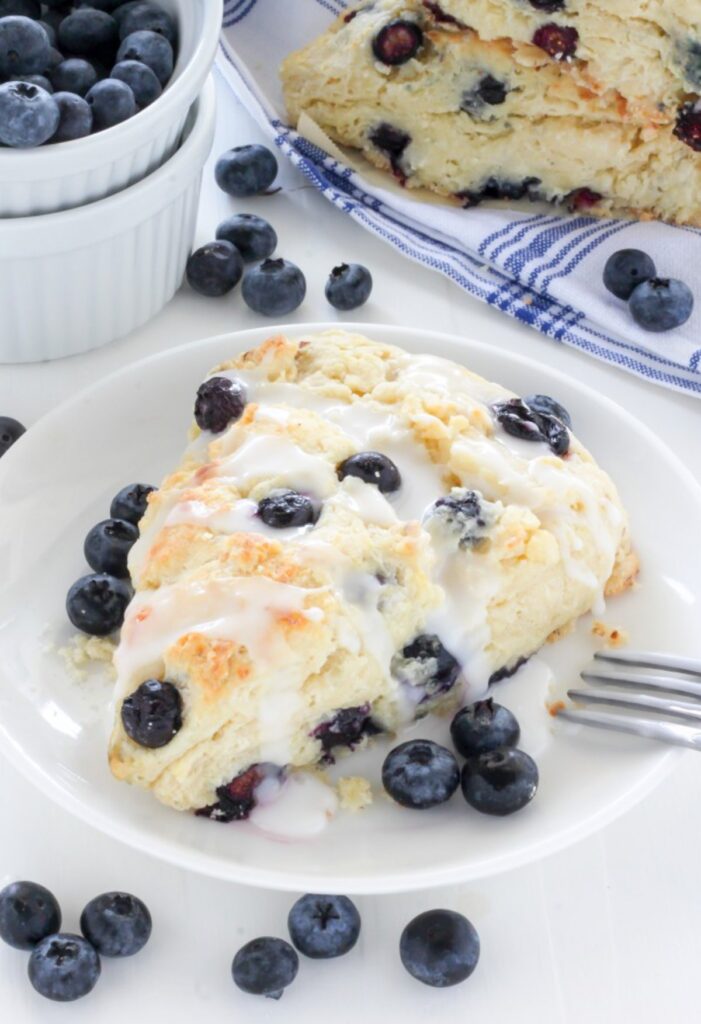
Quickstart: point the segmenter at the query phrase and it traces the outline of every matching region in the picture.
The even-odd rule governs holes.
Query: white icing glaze
[[[228,457],[212,465],[211,476],[225,479],[229,478],[242,485],[249,487],[258,480],[274,476],[279,484],[283,484],[302,492],[308,492],[319,498],[324,498],[335,490],[338,482],[334,468],[321,456],[308,454],[286,437],[277,435],[253,435]]]
[[[174,505],[165,520],[165,526],[184,524],[192,524],[204,527],[218,533],[231,534],[239,532],[256,533],[281,540],[300,536],[309,531],[310,526],[299,527],[277,528],[270,527],[257,515],[258,507],[257,503],[248,499],[239,499],[230,508],[212,507],[199,500],[186,500]]]
[[[334,790],[320,779],[306,772],[292,773],[283,783],[273,777],[265,780],[255,789],[256,804],[249,818],[251,824],[272,837],[282,839],[304,839],[320,834],[337,812],[338,801]]]

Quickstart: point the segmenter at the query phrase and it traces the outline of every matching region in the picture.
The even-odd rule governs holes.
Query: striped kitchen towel
[[[467,211],[432,202],[420,202],[371,173],[334,157],[287,125],[278,75],[279,62],[290,52],[319,34],[348,5],[342,0],[226,0],[219,66],[239,99],[270,134],[279,148],[326,198],[406,256],[449,277],[465,291],[552,338],[655,383],[701,396],[701,231],[655,223],[640,223],[562,216],[555,213],[481,206]],[[602,284],[602,269],[609,254],[627,246],[651,252],[661,273],[686,280],[698,297],[692,320],[678,330],[658,335],[641,331],[630,318],[626,305],[609,294]]]

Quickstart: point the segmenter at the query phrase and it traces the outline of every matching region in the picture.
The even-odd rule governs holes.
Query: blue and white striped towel
[[[283,57],[321,32],[348,4],[340,0],[254,0],[226,0],[219,64],[225,77],[250,112],[269,132],[280,149],[330,201],[410,258],[445,274],[469,293],[559,341],[651,381],[701,398],[701,230],[650,223],[637,223],[562,216],[553,213],[481,207],[467,211],[413,199],[410,192],[384,188],[323,151],[287,126],[277,70]],[[697,296],[696,312],[682,329],[660,335],[645,333],[632,322],[625,305],[606,292],[601,281],[603,266],[609,254],[622,247],[638,247],[653,254],[660,274],[679,277],[691,285]]]

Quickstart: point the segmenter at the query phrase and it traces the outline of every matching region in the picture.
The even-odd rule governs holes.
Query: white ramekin
[[[155,316],[171,298],[181,282],[194,235],[202,171],[213,142],[216,106],[214,82],[210,78],[186,121],[183,144],[169,160],[144,180],[117,194],[84,207],[41,216],[10,219],[0,224],[0,363],[36,362],[80,353],[102,346],[128,333]]]
[[[174,14],[179,22],[179,52],[173,78],[159,99],[127,122],[80,140],[26,150],[0,148],[0,218],[29,216],[72,208],[104,198],[138,181],[161,165],[176,149],[189,111],[211,69],[221,29],[223,0],[157,0]]]

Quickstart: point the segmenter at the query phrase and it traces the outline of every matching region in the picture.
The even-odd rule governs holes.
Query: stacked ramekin
[[[174,15],[179,23],[179,54],[173,78],[159,99],[128,121],[83,139],[32,150],[0,150],[0,363],[40,361],[80,353],[122,337],[157,314],[179,287],[193,239],[203,164],[211,148],[215,121],[214,83],[207,81],[216,50],[222,19],[222,0],[157,0]]]

